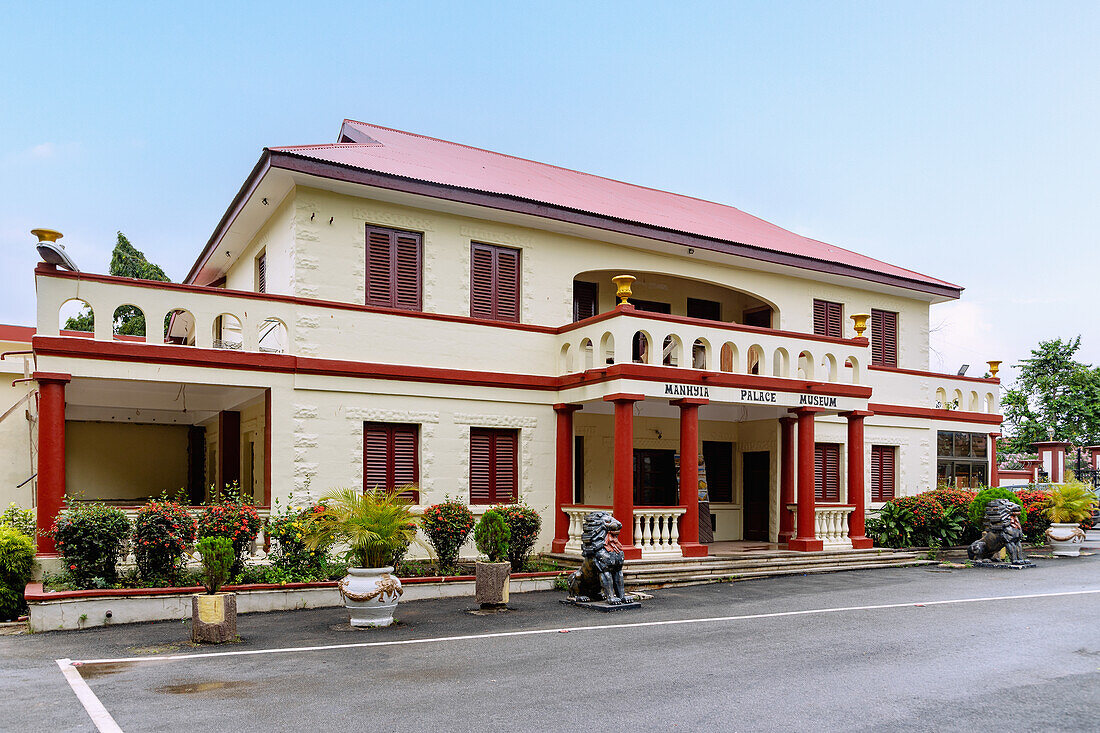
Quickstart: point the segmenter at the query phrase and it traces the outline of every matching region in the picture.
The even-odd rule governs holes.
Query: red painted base
[[[642,553],[641,548],[630,546],[624,546],[623,551],[625,560],[634,560],[641,559]]]
[[[788,543],[788,549],[794,551],[813,552],[823,550],[823,541],[818,539],[796,538],[792,538]]]
[[[852,543],[853,549],[869,549],[873,547],[873,540],[866,537],[849,537]]]
[[[707,545],[699,543],[689,543],[681,542],[680,545],[683,557],[688,558],[706,557],[709,553],[709,549]]]
[[[794,534],[793,532],[780,532],[778,535],[777,542],[780,544],[787,544],[793,538]]]
[[[556,553],[560,553],[564,552],[567,540],[554,539],[552,542],[552,552]]]

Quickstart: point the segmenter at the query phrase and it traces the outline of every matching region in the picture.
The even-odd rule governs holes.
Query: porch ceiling
[[[216,416],[220,411],[237,409],[246,403],[263,397],[263,389],[222,385],[190,384],[128,380],[114,380],[74,378],[66,390],[66,419],[141,423],[196,424]]]

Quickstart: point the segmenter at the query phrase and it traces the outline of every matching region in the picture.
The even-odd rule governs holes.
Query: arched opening
[[[286,353],[288,345],[288,331],[286,325],[278,318],[267,318],[260,324],[258,334],[258,345],[259,351],[267,353]]]
[[[615,341],[612,333],[608,332],[601,337],[600,346],[600,353],[603,357],[604,363],[609,365],[615,363]]]
[[[951,409],[964,409],[964,398],[961,389],[955,389],[952,394],[952,402]]]
[[[831,353],[825,353],[821,366],[823,367],[823,373],[829,383],[838,381],[838,365],[836,357]]]
[[[679,367],[682,362],[682,342],[678,336],[672,334],[665,337],[662,347],[662,364],[666,366]]]
[[[807,351],[803,351],[799,354],[798,361],[798,379],[813,380],[815,372],[814,366],[815,362],[812,354]]]
[[[738,371],[738,351],[736,345],[731,342],[726,342],[722,347],[720,353],[720,370],[724,372],[728,372],[732,373]]]
[[[968,410],[972,412],[977,412],[981,411],[981,401],[979,395],[976,391],[971,391],[969,397],[969,403]]]
[[[708,342],[704,339],[699,339],[695,340],[692,346],[692,368],[703,370],[710,369],[711,350]]]
[[[632,362],[637,363],[646,364],[650,363],[651,344],[652,340],[648,333],[644,331],[637,331],[633,337],[632,354]]]
[[[851,371],[850,376],[850,384],[859,384],[861,379],[860,366],[857,357],[851,356],[846,359],[846,368],[850,368]]]
[[[573,372],[573,362],[571,346],[568,342],[562,346],[559,357],[559,372],[562,374],[569,374]]]
[[[748,374],[760,375],[762,371],[761,365],[764,359],[764,353],[762,347],[758,345],[752,345],[748,350],[746,356],[746,370]]]
[[[790,368],[789,361],[789,354],[786,349],[780,347],[776,349],[773,355],[773,376],[783,378],[789,377],[789,372]]]
[[[592,339],[584,338],[580,344],[580,351],[584,370],[592,369],[594,365],[594,352]]]
[[[59,309],[59,330],[90,334],[94,332],[94,311],[86,301],[79,299],[70,299],[61,305]]]
[[[940,409],[946,409],[948,408],[946,391],[942,387],[937,389],[935,395],[936,403],[936,407]]]
[[[146,327],[145,314],[139,307],[127,304],[117,307],[113,314],[112,331],[115,338],[126,336],[135,337],[146,337]]]
[[[995,398],[993,393],[987,393],[985,397],[985,412],[993,414],[995,411]]]
[[[214,319],[212,335],[212,348],[220,349],[243,350],[243,332],[241,322],[234,314],[221,314]]]
[[[165,322],[164,335],[165,343],[181,345],[195,345],[195,327],[196,323],[193,314],[184,309],[174,309],[168,312]]]

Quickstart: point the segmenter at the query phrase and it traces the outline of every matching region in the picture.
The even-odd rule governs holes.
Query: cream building
[[[785,231],[736,209],[368,124],[346,120],[336,144],[265,149],[182,285],[139,281],[38,266],[33,376],[37,379],[37,504],[40,523],[48,524],[65,495],[131,504],[169,490],[201,503],[210,485],[238,481],[260,506],[341,486],[417,486],[420,505],[456,496],[478,508],[520,497],[544,515],[543,549],[575,550],[580,518],[588,507],[609,506],[633,531],[628,556],[699,555],[707,550],[697,539],[787,542],[793,549],[864,546],[863,511],[893,495],[916,493],[942,483],[991,483],[992,433],[999,427],[999,380],[928,372],[929,307],[960,296],[961,287]],[[116,337],[110,317],[123,305],[140,307],[151,327],[145,337]],[[62,332],[60,312],[74,299],[90,305],[96,315],[95,333]],[[27,470],[12,468],[0,500],[28,501],[12,486]],[[705,476],[706,493],[677,490],[695,484]]]

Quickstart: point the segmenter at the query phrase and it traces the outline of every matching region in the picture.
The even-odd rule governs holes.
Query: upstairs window
[[[884,502],[892,500],[895,496],[896,458],[896,448],[892,446],[886,446],[872,445],[871,450],[871,502]]]
[[[815,335],[837,338],[842,338],[842,304],[823,300],[815,299],[813,303],[813,331]]]
[[[573,281],[573,321],[576,322],[597,315],[598,311],[598,283],[582,281]]]
[[[384,490],[391,491],[405,486],[418,484],[419,479],[418,464],[418,440],[419,426],[415,424],[398,424],[366,422],[364,426],[364,490]],[[402,498],[414,502],[418,501],[418,490],[409,490],[401,493]]]
[[[422,236],[418,233],[368,226],[366,230],[366,304],[370,306],[388,307],[409,310],[421,310]]]
[[[898,342],[897,313],[888,311],[872,309],[871,314],[871,338],[872,364],[877,366],[898,367],[897,346]]]
[[[686,314],[689,317],[715,321],[721,321],[721,303],[713,301],[688,297],[686,301]]]
[[[484,319],[519,323],[520,267],[520,251],[516,249],[474,242],[472,246],[471,257],[471,316]]]
[[[266,268],[266,251],[262,251],[256,259],[256,292],[263,293],[267,293]]]
[[[518,430],[473,428],[470,435],[470,504],[478,505],[515,502],[518,497]]]
[[[815,500],[823,502],[840,502],[840,479],[839,460],[840,448],[839,444],[819,443],[815,445]]]

